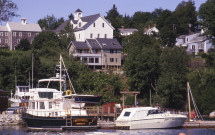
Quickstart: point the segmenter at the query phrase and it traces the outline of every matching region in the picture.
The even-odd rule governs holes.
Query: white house
[[[144,34],[151,36],[152,35],[155,33],[155,34],[159,34],[159,30],[156,28],[156,24],[153,25],[155,26],[151,28],[150,26],[147,30],[147,28],[145,29],[144,30]]]
[[[196,34],[186,35],[182,35],[177,38],[176,39],[176,44],[174,45],[179,46],[186,48],[187,53],[191,54],[192,53],[196,54],[197,55],[200,51],[204,51],[202,52],[207,53],[209,49],[214,49],[214,45],[212,44],[212,40],[211,42],[206,36],[204,36],[200,33],[194,33]]]
[[[120,28],[119,31],[121,36],[128,36],[132,34],[135,34],[133,33],[139,31],[137,29],[127,28]]]
[[[69,22],[73,25],[76,41],[80,41],[84,42],[87,39],[104,38],[113,38],[113,31],[114,29],[109,21],[99,14],[92,15],[83,17],[83,14],[81,10],[79,9],[75,11],[74,15],[74,19],[65,21],[65,22],[56,29],[55,32],[58,33],[62,30],[64,29],[64,28],[67,24]]]

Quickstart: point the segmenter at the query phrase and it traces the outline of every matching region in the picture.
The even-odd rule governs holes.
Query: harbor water
[[[19,126],[15,125],[17,126],[1,126],[0,129],[0,135],[177,135],[180,133],[184,133],[187,135],[215,135],[215,128],[190,128],[172,129],[152,129],[134,130],[118,130],[106,129],[88,130],[80,131],[82,130],[77,130],[71,131],[73,130],[59,131],[36,131],[28,130],[27,127],[23,126]]]

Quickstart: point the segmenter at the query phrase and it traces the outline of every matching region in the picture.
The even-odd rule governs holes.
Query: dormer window
[[[103,46],[106,46],[106,43],[102,43]]]
[[[116,43],[114,42],[112,42],[112,45],[116,45]]]
[[[93,26],[94,27],[97,25],[94,23]]]
[[[79,22],[79,27],[81,27],[81,22]]]
[[[102,27],[104,27],[104,23],[102,23]]]

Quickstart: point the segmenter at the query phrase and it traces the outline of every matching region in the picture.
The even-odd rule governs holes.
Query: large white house
[[[196,33],[194,34],[186,35],[182,35],[177,38],[176,39],[176,44],[174,45],[186,48],[187,53],[190,54],[194,53],[196,56],[199,52],[203,51],[201,52],[207,53],[209,49],[214,49],[214,45],[212,43],[212,41],[211,41],[205,36],[200,33]]]
[[[81,10],[79,9],[75,11],[74,15],[74,19],[65,21],[62,25],[58,27],[55,31],[57,33],[58,33],[65,28],[64,27],[68,24],[68,22],[73,25],[76,41],[80,41],[84,42],[87,39],[104,38],[113,38],[113,31],[114,29],[110,22],[104,18],[104,17],[99,14],[92,15],[83,17],[83,14]]]

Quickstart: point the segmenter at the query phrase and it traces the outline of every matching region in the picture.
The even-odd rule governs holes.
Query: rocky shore
[[[5,125],[12,125],[21,124],[22,121],[20,116],[19,115],[21,114],[0,114],[0,126]]]

